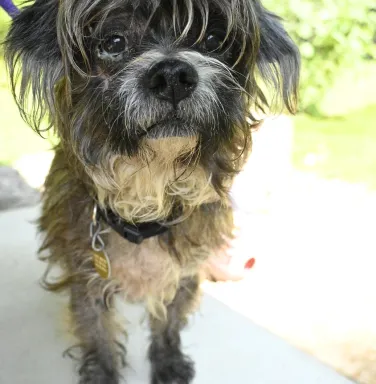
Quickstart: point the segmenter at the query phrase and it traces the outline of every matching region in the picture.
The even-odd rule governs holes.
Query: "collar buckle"
[[[140,233],[136,226],[130,224],[125,222],[123,222],[123,237],[127,239],[129,241],[136,244],[141,244],[144,239],[143,235]]]

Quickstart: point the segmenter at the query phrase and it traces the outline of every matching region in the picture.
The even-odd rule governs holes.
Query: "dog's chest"
[[[173,257],[166,250],[162,249],[156,237],[145,240],[139,245],[131,243],[124,239],[112,231],[109,236],[107,249],[111,265],[112,276],[125,294],[128,301],[136,301],[147,300],[151,297],[165,297],[167,299],[175,294],[182,272],[181,268]]]

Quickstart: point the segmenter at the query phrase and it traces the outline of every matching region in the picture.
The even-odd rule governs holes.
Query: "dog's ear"
[[[54,86],[63,75],[63,67],[57,37],[56,26],[59,0],[37,0],[33,2],[29,2],[14,19],[11,26],[5,42],[5,55],[10,75],[13,93],[23,118],[36,130],[40,133],[42,120],[48,115],[53,116],[54,112]]]
[[[277,91],[277,99],[281,99],[288,110],[292,113],[296,112],[300,69],[300,55],[297,47],[284,28],[279,17],[260,6],[258,13],[258,17],[260,30],[260,47],[257,65],[263,79],[272,89]],[[274,95],[274,101],[277,101]]]

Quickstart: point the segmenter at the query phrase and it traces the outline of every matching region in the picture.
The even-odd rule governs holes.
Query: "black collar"
[[[147,222],[136,224],[132,224],[126,221],[112,211],[108,209],[104,210],[98,207],[97,211],[98,217],[104,221],[114,230],[121,236],[131,242],[135,244],[140,244],[144,240],[148,238],[162,234],[169,230],[169,226],[163,224],[158,222]]]

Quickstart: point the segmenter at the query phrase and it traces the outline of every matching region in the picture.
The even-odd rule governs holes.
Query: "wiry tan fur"
[[[196,207],[202,204],[218,201],[219,197],[210,182],[210,175],[201,167],[196,164],[195,152],[197,141],[196,137],[186,138],[171,137],[157,140],[145,140],[142,152],[134,158],[116,155],[112,155],[102,163],[100,168],[88,169],[89,174],[93,180],[97,189],[98,202],[103,206],[108,206],[129,222],[146,221],[154,221],[168,218],[177,199],[186,215],[190,213]],[[188,164],[178,163],[178,158],[184,158]]]
[[[63,288],[73,281],[86,281],[89,287],[101,290],[106,303],[110,301],[114,293],[121,293],[128,301],[144,301],[154,318],[165,319],[167,306],[175,296],[180,280],[185,277],[197,276],[203,264],[214,250],[221,248],[232,235],[233,223],[229,196],[220,197],[210,182],[210,176],[194,162],[180,162],[176,159],[191,157],[197,141],[193,138],[176,138],[146,141],[141,156],[133,158],[114,156],[110,157],[109,168],[101,170],[76,167],[82,183],[78,183],[67,166],[66,159],[71,158],[62,148],[58,148],[46,186],[44,213],[40,224],[47,234],[43,248],[49,248],[52,254],[47,258],[51,265],[59,263],[65,273],[61,281],[47,284],[49,288]],[[112,270],[111,279],[103,280],[93,268],[92,255],[89,238],[89,227],[94,203],[89,196],[98,194],[100,204],[107,204],[124,218],[131,221],[163,220],[170,214],[174,203],[180,203],[183,208],[179,224],[171,227],[168,234],[146,240],[140,245],[132,244],[109,228],[103,235]],[[207,212],[202,209],[207,206],[214,206],[213,212]],[[237,160],[243,163],[246,154]],[[67,193],[71,196],[70,200],[65,199]],[[51,185],[60,185],[57,190]],[[88,195],[85,189],[93,191]]]
[[[180,281],[182,277],[193,276],[197,273],[197,266],[191,266],[191,268],[183,268],[176,259],[172,258],[166,250],[161,246],[156,238],[152,238],[144,241],[140,246],[127,242],[119,237],[116,233],[112,233],[109,237],[109,246],[108,250],[111,260],[113,279],[118,282],[120,288],[122,293],[129,302],[136,302],[145,301],[148,310],[155,318],[166,319],[166,305],[172,301],[176,293]]]
[[[168,217],[177,201],[182,207],[182,217],[176,218],[178,222],[190,216],[199,206],[220,201],[220,197],[211,184],[209,175],[195,163],[193,157],[197,142],[196,137],[145,140],[141,154],[133,158],[128,158],[114,155],[108,159],[107,167],[88,171],[94,182],[100,205],[109,206],[122,217],[130,221],[146,221],[161,220]],[[120,289],[129,301],[145,301],[149,312],[156,318],[164,318],[166,314],[166,306],[173,300],[181,278],[197,275],[199,268],[211,251],[205,243],[194,249],[186,242],[176,242],[176,251],[181,256],[179,260],[171,255],[171,251],[162,246],[157,238],[146,239],[141,245],[135,245],[123,239],[115,232],[111,231],[106,242],[116,289]],[[187,165],[177,162],[182,158],[188,159]],[[228,201],[222,199],[221,205],[229,205]],[[197,233],[192,233],[192,238],[200,237]],[[195,232],[186,227],[187,234]],[[112,285],[103,287],[109,289]],[[174,233],[174,227],[170,230]]]

